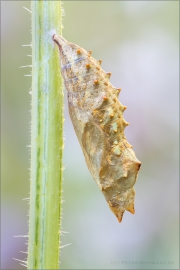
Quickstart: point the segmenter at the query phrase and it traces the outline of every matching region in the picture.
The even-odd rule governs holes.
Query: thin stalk
[[[32,15],[32,88],[31,133],[31,162],[30,185],[29,241],[28,246],[28,262],[27,260],[28,269],[59,269],[60,231],[61,209],[62,199],[62,160],[63,138],[63,103],[62,80],[60,73],[58,50],[54,48],[54,44],[52,40],[53,32],[57,32],[58,34],[62,34],[62,16],[61,1],[42,1],[31,1]]]

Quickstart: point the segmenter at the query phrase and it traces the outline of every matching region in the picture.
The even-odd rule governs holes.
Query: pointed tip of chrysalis
[[[119,223],[123,222],[122,221],[124,212],[121,212],[115,216],[117,217]]]
[[[126,209],[128,211],[132,213],[133,215],[135,213],[134,204],[135,203],[130,203]]]

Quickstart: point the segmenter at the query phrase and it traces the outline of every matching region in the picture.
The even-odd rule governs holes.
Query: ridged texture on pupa
[[[128,124],[123,117],[123,112],[126,107],[121,104],[118,100],[119,89],[114,88],[109,81],[110,73],[107,73],[100,67],[101,61],[98,61],[91,56],[91,52],[86,51],[77,45],[68,42],[63,38],[54,34],[53,39],[57,44],[59,48],[62,75],[64,80],[65,87],[68,92],[69,113],[77,136],[83,151],[87,165],[92,175],[106,199],[110,208],[114,213],[120,222],[121,222],[124,211],[127,210],[134,214],[134,201],[135,193],[134,186],[141,163],[136,157],[131,145],[126,140],[124,133],[124,129]]]

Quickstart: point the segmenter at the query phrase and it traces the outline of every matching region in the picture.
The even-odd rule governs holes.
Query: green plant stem
[[[29,269],[58,269],[59,265],[60,233],[61,208],[62,198],[62,160],[63,138],[63,103],[62,80],[60,76],[60,70],[58,50],[54,46],[52,39],[53,31],[61,35],[62,25],[62,16],[61,1],[32,1],[32,91],[31,146],[31,161],[30,184],[30,199],[29,230],[28,257],[27,265]]]

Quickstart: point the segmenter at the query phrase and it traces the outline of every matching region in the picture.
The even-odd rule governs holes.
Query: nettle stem
[[[58,50],[54,45],[52,39],[53,33],[62,34],[62,14],[61,1],[42,1],[32,1],[32,89],[31,148],[31,162],[30,185],[30,204],[29,227],[28,259],[27,264],[29,269],[59,269],[60,231],[61,209],[62,199],[62,160],[63,138],[63,100],[62,79],[60,76],[60,71]]]

